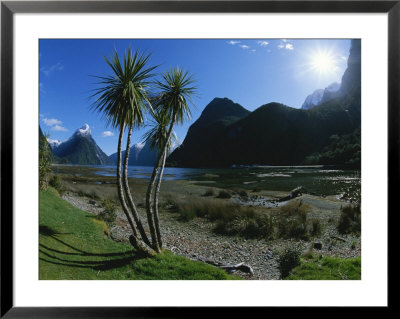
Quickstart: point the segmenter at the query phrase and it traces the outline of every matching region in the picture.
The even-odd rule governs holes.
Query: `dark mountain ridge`
[[[183,142],[168,158],[168,162],[172,163],[177,160],[179,166],[201,166],[204,160],[213,162],[213,153],[205,150],[210,150],[214,144],[216,138],[222,134],[225,128],[231,124],[245,117],[251,113],[240,105],[231,101],[227,98],[214,98],[205,108],[198,120],[197,120],[190,126],[187,134]],[[196,154],[197,158],[193,158],[192,154]],[[201,153],[204,149],[205,153]]]
[[[265,104],[252,112],[243,109],[238,115],[231,118],[230,112],[235,113],[239,109],[238,105],[227,99],[214,99],[205,109],[198,120],[190,128],[182,146],[175,150],[168,158],[167,162],[171,165],[186,167],[227,167],[233,165],[252,165],[256,164],[273,165],[298,165],[303,163],[306,157],[315,152],[319,151],[330,143],[330,137],[335,134],[340,135],[350,134],[361,125],[361,45],[360,40],[353,40],[348,61],[348,66],[342,78],[339,96],[322,103],[309,110],[296,109],[276,102]]]

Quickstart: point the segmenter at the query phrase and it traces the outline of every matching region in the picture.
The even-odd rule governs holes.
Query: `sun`
[[[336,59],[335,58],[330,52],[318,51],[311,55],[311,57],[310,62],[312,70],[321,75],[326,75],[331,74],[336,72],[338,68]]]

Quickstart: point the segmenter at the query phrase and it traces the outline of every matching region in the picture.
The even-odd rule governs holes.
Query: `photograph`
[[[36,123],[38,131],[39,242],[38,280],[361,280],[361,112],[361,64],[362,40],[358,38],[240,38],[84,38],[38,38],[38,84],[39,112]]]

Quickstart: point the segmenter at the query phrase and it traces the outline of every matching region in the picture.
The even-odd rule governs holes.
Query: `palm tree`
[[[154,120],[150,130],[144,134],[144,139],[146,143],[150,143],[150,148],[157,150],[158,154],[160,154],[165,150],[163,149],[165,142],[167,145],[166,150],[162,156],[161,167],[157,173],[154,196],[153,205],[154,218],[154,222],[158,244],[161,249],[162,243],[158,215],[158,197],[163,174],[166,159],[167,155],[172,148],[173,144],[173,140],[177,142],[177,138],[174,132],[172,133],[171,138],[167,141],[167,134],[169,125],[171,120],[166,112],[162,108],[158,108],[153,114]]]
[[[151,198],[155,187],[155,183],[157,175],[160,169],[159,183],[161,184],[162,172],[164,167],[167,154],[168,145],[171,137],[173,128],[175,123],[183,123],[185,118],[190,118],[191,114],[189,104],[192,103],[192,97],[196,91],[196,87],[192,86],[194,81],[191,75],[178,67],[167,71],[162,76],[162,80],[155,83],[160,92],[155,105],[157,109],[162,109],[158,111],[169,119],[169,127],[164,138],[163,138],[158,159],[154,168],[146,194],[146,209],[149,223],[153,222],[152,213]],[[160,251],[162,247],[162,242],[158,222],[158,209],[154,210],[155,230],[150,227],[153,245],[153,249]],[[158,198],[158,193],[155,197]],[[157,192],[159,191],[159,185]]]
[[[138,230],[144,243],[151,247],[150,243],[145,232],[132,198],[128,183],[127,174],[131,135],[132,135],[133,128],[144,125],[144,114],[151,106],[148,97],[149,79],[154,75],[150,73],[157,67],[146,67],[150,55],[146,55],[140,54],[138,50],[133,54],[130,48],[124,55],[123,66],[116,50],[110,60],[104,57],[106,62],[112,70],[112,74],[107,76],[95,76],[101,80],[97,83],[102,86],[92,95],[98,97],[92,107],[97,111],[103,114],[106,119],[108,124],[120,130],[118,142],[117,161],[117,186],[119,199],[123,210],[131,227],[133,235],[130,238],[130,242],[136,249],[147,250],[140,242],[138,236]],[[128,126],[128,136],[123,168],[123,175],[121,178],[122,148],[122,144],[123,136]],[[130,210],[126,202],[127,198]]]

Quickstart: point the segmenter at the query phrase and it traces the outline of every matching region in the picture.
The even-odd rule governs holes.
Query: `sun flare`
[[[328,52],[318,51],[320,52],[317,52],[311,56],[311,68],[316,72],[322,75],[327,74],[334,73],[337,69],[337,62],[334,57]]]

